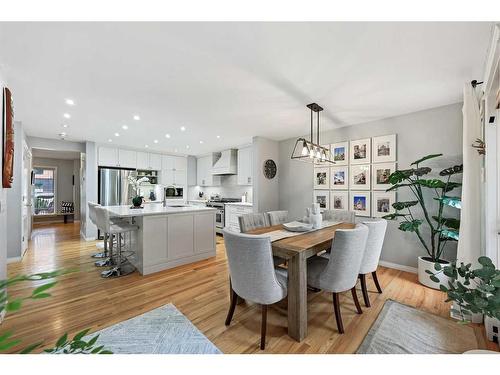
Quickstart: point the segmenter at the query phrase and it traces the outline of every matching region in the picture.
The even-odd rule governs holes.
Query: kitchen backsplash
[[[246,192],[249,203],[253,201],[252,192],[252,186],[237,185],[237,175],[228,175],[226,176],[221,176],[221,185],[219,186],[208,187],[192,186],[188,187],[188,194],[187,196],[188,200],[192,200],[199,199],[199,192],[204,192],[204,198],[209,199],[211,195],[219,194],[221,197],[228,198],[241,198]]]

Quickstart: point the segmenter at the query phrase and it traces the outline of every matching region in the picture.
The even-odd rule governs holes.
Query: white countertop
[[[192,206],[188,205],[181,207],[175,207],[169,206],[163,207],[163,205],[153,204],[149,204],[140,209],[132,209],[130,205],[109,206],[105,206],[109,213],[110,217],[136,217],[141,216],[164,215],[192,212],[211,211],[216,211],[216,209],[208,207],[200,206]]]
[[[225,203],[225,205],[241,206],[245,206],[252,207],[253,205],[253,203],[247,202],[231,202],[229,203]]]
[[[191,202],[207,203],[209,201],[206,199],[190,199],[186,201]]]

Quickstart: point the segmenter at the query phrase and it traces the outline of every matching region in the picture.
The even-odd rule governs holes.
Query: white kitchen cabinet
[[[146,170],[150,170],[149,153],[143,152],[137,152],[137,169]]]
[[[135,151],[120,149],[118,149],[118,166],[124,168],[137,168],[137,152]]]
[[[149,162],[151,170],[156,170],[158,171],[162,169],[162,155],[158,154],[154,154],[150,153],[149,156]]]
[[[197,160],[197,186],[220,186],[221,182],[220,176],[216,176],[212,175],[212,157],[213,156],[209,155],[204,157],[199,157]]]
[[[240,232],[239,221],[238,217],[244,214],[253,213],[253,206],[249,205],[241,205],[225,204],[225,227],[230,230],[237,232]]]
[[[186,186],[187,184],[187,158],[183,157],[167,155],[163,155],[162,158],[161,184],[165,185]]]
[[[118,157],[118,149],[113,147],[99,147],[98,158],[98,162],[99,166],[106,166],[115,167],[119,166]]]
[[[215,219],[213,213],[206,214],[194,215],[194,249],[195,253],[204,253],[210,251],[214,248],[214,237]]]
[[[137,152],[137,169],[148,170],[161,170],[162,168],[162,156],[158,154],[155,154],[143,152]]]
[[[161,173],[161,184],[167,186],[174,185],[175,183],[174,171],[172,170],[162,170]]]
[[[252,168],[252,147],[246,147],[238,150],[238,156],[237,185],[252,185],[253,181],[252,180],[253,169]]]
[[[143,231],[143,246],[149,250],[145,252],[143,258],[144,267],[168,261],[168,250],[167,235],[168,226],[167,228],[168,216],[146,216],[142,218],[143,224],[141,227]]]
[[[194,222],[193,215],[172,215],[168,217],[167,241],[168,245],[168,259],[173,260],[194,255]]]
[[[187,158],[185,157],[176,156],[174,162],[174,169],[177,170],[187,171]]]
[[[162,170],[174,170],[175,168],[175,157],[171,155],[163,155],[162,158]]]
[[[187,184],[187,171],[185,170],[174,170],[173,172],[174,180],[174,184],[177,186],[183,186]]]

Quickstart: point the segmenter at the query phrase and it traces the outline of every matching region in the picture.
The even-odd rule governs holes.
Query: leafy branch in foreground
[[[52,296],[49,292],[57,283],[57,281],[51,281],[41,285],[32,290],[30,295],[23,297],[13,299],[9,301],[7,294],[7,288],[18,283],[33,281],[51,280],[57,277],[73,272],[73,270],[58,270],[51,272],[40,273],[29,275],[20,275],[4,280],[0,280],[0,314],[4,312],[7,314],[20,310],[25,300],[38,300]],[[111,354],[112,352],[104,348],[104,346],[95,346],[99,335],[92,337],[89,341],[85,341],[84,337],[91,329],[87,329],[76,334],[72,339],[68,340],[68,334],[66,333],[58,340],[54,348],[47,349],[43,350],[48,353],[59,354]],[[0,332],[0,353],[6,352],[22,342],[20,339],[12,339],[13,332]],[[27,354],[42,346],[44,342],[38,342],[28,346],[18,352],[20,354]]]

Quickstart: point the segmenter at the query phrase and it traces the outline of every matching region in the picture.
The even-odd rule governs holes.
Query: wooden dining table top
[[[348,223],[342,223],[298,235],[285,238],[272,242],[273,252],[280,253],[277,255],[286,255],[290,257],[302,252],[309,252],[312,254],[330,248],[335,234],[335,231],[339,229],[353,229],[356,224]],[[248,234],[262,235],[274,231],[284,229],[284,226],[281,224],[272,226],[259,228],[248,232],[246,233]]]

